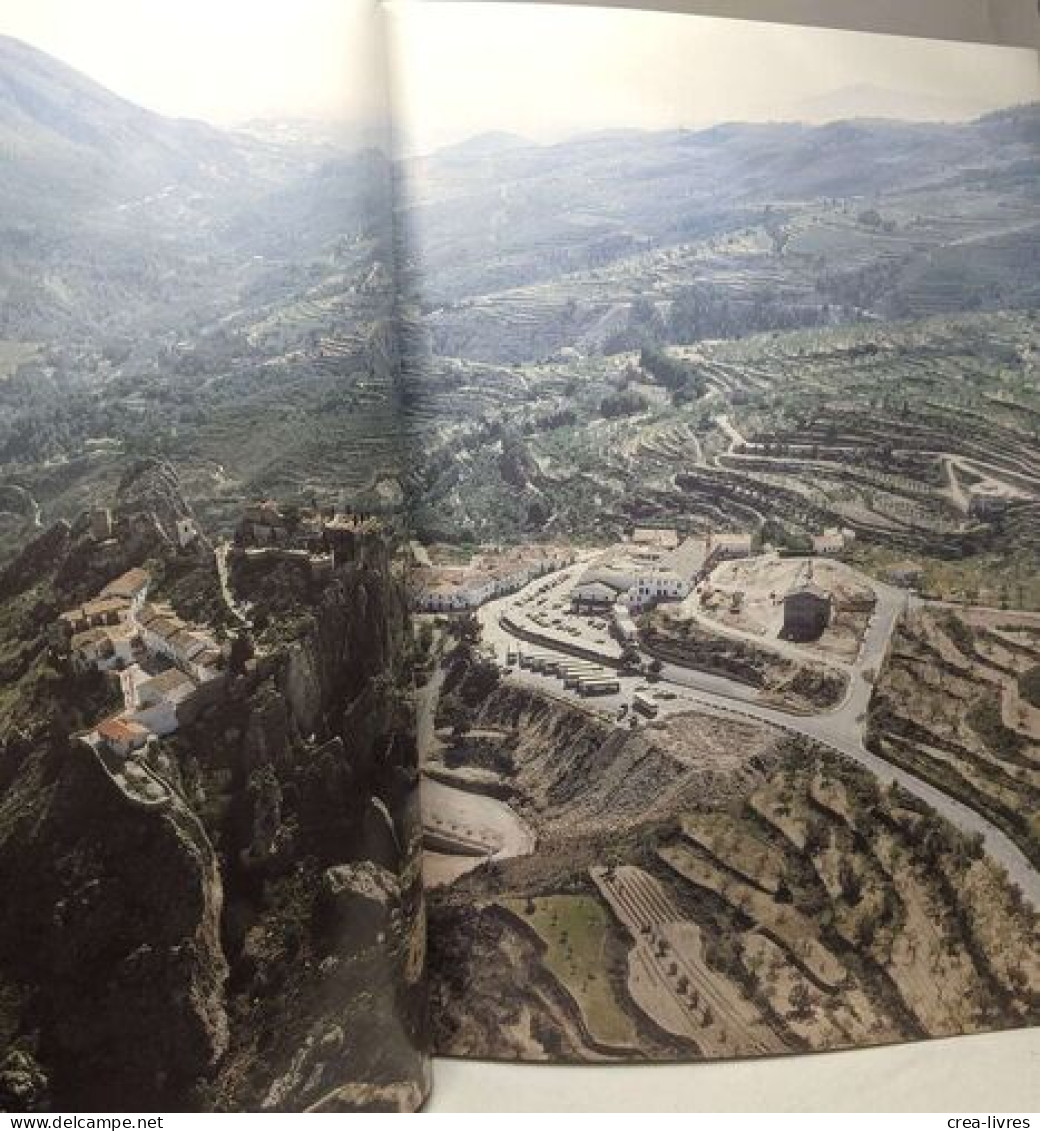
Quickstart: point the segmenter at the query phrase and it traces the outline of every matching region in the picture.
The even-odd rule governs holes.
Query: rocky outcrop
[[[220,942],[221,880],[213,850],[199,822],[182,800],[158,812],[127,804],[85,747],[39,750],[24,760],[17,776],[0,800],[0,888],[4,893],[5,914],[0,922],[0,964],[17,982],[33,986],[32,1018],[41,1033],[40,1054],[53,1084],[52,1102],[60,1106],[77,1104],[105,1110],[165,1108],[191,1101],[197,1080],[211,1072],[226,1048],[228,1031],[222,993],[227,970]]]
[[[325,870],[322,877],[322,899],[326,913],[340,931],[348,931],[370,943],[391,929],[393,918],[399,913],[400,885],[396,876],[387,869],[369,860],[359,862],[335,865]]]
[[[35,581],[53,568],[54,562],[62,559],[67,553],[71,538],[71,527],[65,521],[58,521],[27,544],[18,556],[0,571],[0,598],[7,598],[30,587]]]
[[[115,511],[116,520],[122,523],[130,537],[147,541],[156,537],[171,549],[179,546],[177,523],[182,520],[190,520],[196,530],[200,529],[191,507],[183,494],[179,477],[176,470],[166,459],[148,458],[133,465],[123,476],[118,488]],[[203,548],[209,548],[202,537]]]
[[[409,705],[407,605],[386,541],[373,524],[360,524],[337,541],[335,568],[311,579],[285,575],[282,562],[253,571],[251,601],[267,630],[196,713],[134,765],[163,794],[161,804],[136,804],[125,786],[130,772],[114,754],[110,765],[72,735],[111,710],[102,676],[77,681],[48,632],[62,609],[92,594],[146,547],[190,599],[198,569],[169,543],[167,526],[181,511],[175,481],[153,460],[129,475],[121,490],[113,538],[96,541],[86,525],[53,527],[0,574],[25,615],[0,625],[0,650],[19,661],[5,689],[12,704],[0,747],[0,1085],[22,1107],[115,1110],[253,1109],[265,1099],[286,1110],[333,1102],[345,1087],[359,1082],[362,1094],[412,1087],[421,1077],[422,994],[413,976],[422,885],[413,854],[418,842],[414,732]],[[332,1047],[324,1038],[336,1024],[367,1033]]]
[[[503,686],[488,699],[475,720],[475,727],[503,733],[502,748],[508,750],[517,771],[510,783],[531,802],[524,813],[542,832],[572,838],[610,830],[619,830],[666,818],[685,807],[723,806],[748,795],[782,756],[783,735],[773,727],[746,720],[690,711],[632,729],[612,725],[601,716],[515,686]]]

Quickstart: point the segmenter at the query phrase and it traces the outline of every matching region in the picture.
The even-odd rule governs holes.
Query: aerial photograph
[[[442,1054],[546,1061],[694,1060],[837,1049],[1024,1026],[1040,1022],[1040,338],[1040,97],[1035,52],[635,11],[510,4],[392,4],[404,383],[433,1041]]]
[[[393,295],[393,250],[385,59],[375,5],[354,0],[298,0],[294,3],[7,0],[0,15],[0,984],[0,1111],[327,1111],[416,1109],[426,1092],[423,901],[413,696],[414,636],[409,622]]]

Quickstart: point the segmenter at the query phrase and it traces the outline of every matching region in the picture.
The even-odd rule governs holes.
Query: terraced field
[[[607,539],[635,521],[662,521],[685,529],[752,528],[780,547],[803,548],[809,535],[839,525],[857,538],[851,561],[878,575],[910,555],[924,568],[924,593],[940,598],[1040,608],[1040,584],[1029,562],[1040,543],[1040,396],[1036,380],[1036,319],[1031,313],[1004,313],[765,335],[674,350],[703,384],[705,394],[685,404],[660,401],[636,354],[562,361],[504,371],[458,361],[453,379],[433,380],[416,428],[425,436],[416,492],[421,522],[440,534],[453,524],[485,537],[519,537],[551,528],[594,540]],[[642,397],[644,408],[619,420],[603,416],[604,397],[621,386]],[[526,454],[518,480],[502,476],[499,458],[504,435]],[[1004,499],[999,514],[975,514],[970,494],[982,486]]]
[[[921,610],[902,624],[880,678],[870,714],[870,744],[881,756],[918,774],[987,816],[1013,839],[1036,866],[1040,866],[1040,710],[1020,692],[1019,680],[1040,663],[1040,622],[1033,616],[982,610]]]
[[[575,773],[598,784],[579,799],[584,821],[562,816],[572,782],[560,753],[529,762],[550,719],[515,752],[521,771],[512,783],[531,798],[525,811],[540,833],[537,854],[480,867],[451,887],[431,893],[435,1015],[444,1051],[538,1058],[556,1055],[592,1059],[621,1055],[711,1057],[844,1047],[1026,1024],[1040,1020],[1040,919],[981,848],[898,787],[881,790],[872,774],[821,748],[787,746],[780,762],[750,760],[763,768],[749,775],[730,766],[728,787],[714,774],[715,805],[704,788],[683,794],[665,787],[671,820],[639,812],[630,796],[608,763],[624,748],[608,740],[597,754],[575,748]],[[538,797],[545,787],[556,800],[549,808]],[[612,806],[598,803],[596,793],[615,798]]]

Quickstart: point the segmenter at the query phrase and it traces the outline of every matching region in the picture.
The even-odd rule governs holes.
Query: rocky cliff
[[[74,733],[108,710],[102,676],[74,677],[50,642],[49,624],[60,610],[128,562],[100,560],[96,544],[74,525],[46,533],[2,574],[7,610],[0,622],[0,653],[19,656],[18,675],[0,701],[0,888],[0,1106],[29,1109],[349,1109],[369,1103],[414,1107],[422,1081],[422,929],[414,736],[411,722],[406,601],[387,541],[369,536],[320,577],[288,578],[280,564],[237,579],[266,629],[235,648],[225,687],[196,717],[149,751],[145,760],[170,788],[170,802],[152,809],[133,804]],[[175,585],[185,591],[212,565],[179,561]],[[163,539],[156,535],[146,545],[163,578]],[[155,514],[146,499],[127,506],[137,515]]]
[[[5,980],[28,988],[18,1036],[43,1066],[50,1084],[50,1101],[60,1109],[123,1110],[196,1103],[195,1085],[213,1071],[227,1047],[228,1031],[222,995],[227,969],[220,942],[221,877],[213,849],[197,818],[179,797],[167,808],[150,811],[130,806],[102,770],[91,749],[78,742],[52,745],[25,759],[0,798],[0,884],[6,908],[0,933],[0,964]]]

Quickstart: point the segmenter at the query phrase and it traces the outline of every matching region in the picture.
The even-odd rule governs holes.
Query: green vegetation
[[[1019,681],[999,644],[1000,636],[982,632],[942,612],[928,612],[900,625],[887,661],[878,678],[869,716],[868,745],[881,756],[905,768],[974,809],[1006,833],[1036,865],[1040,865],[1040,740],[1005,713],[1004,703]],[[1040,653],[1036,645],[1018,642],[1019,662],[1026,664],[1022,674],[1027,677]],[[936,633],[943,633],[960,658],[955,667],[944,660],[936,646]],[[974,641],[974,651],[967,657],[956,642],[968,632]]]
[[[631,1018],[619,1004],[617,996],[618,981],[610,967],[609,954],[619,944],[612,937],[616,930],[609,913],[594,896],[561,895],[527,899],[502,900],[502,904],[535,931],[544,944],[543,964],[574,1000],[593,1039],[607,1045],[630,1049],[638,1044],[636,1030]]]
[[[640,354],[640,366],[664,387],[670,390],[676,403],[685,403],[703,396],[706,388],[706,383],[702,374],[691,364],[662,350],[651,347],[644,347]]]
[[[547,852],[468,877],[464,891],[481,907],[490,898],[539,938],[535,969],[517,968],[518,928],[458,918],[461,892],[433,904],[439,957],[432,969],[442,1042],[447,1051],[461,1051],[471,1026],[479,1024],[490,1051],[512,1049],[514,1028],[497,1024],[505,1000],[531,1017],[537,1047],[586,1055],[603,1050],[588,1041],[575,1049],[574,1010],[594,1043],[631,1040],[631,1017],[641,1014],[671,1035],[664,1042],[638,1030],[638,1045],[649,1058],[705,1054],[694,1038],[676,1035],[674,1008],[678,1001],[715,1041],[720,1026],[726,1035],[712,1050],[738,1045],[755,1019],[787,1049],[823,1049],[1034,1023],[1040,1018],[1040,961],[1035,948],[1038,917],[985,856],[980,839],[965,836],[897,785],[883,790],[869,771],[820,748],[789,748],[784,759],[724,810],[693,802],[676,822],[649,825],[609,838],[606,876],[624,864],[647,877],[636,915],[670,916],[667,931],[625,922],[629,950],[651,942],[670,990],[659,998],[643,967],[640,995],[632,997],[617,947],[617,918],[602,899],[585,894],[584,852],[564,838]],[[735,994],[729,1009],[704,1009],[705,982],[692,951],[669,966],[671,948],[687,923],[697,927],[703,948],[703,969],[719,976],[714,992]],[[546,990],[542,977],[549,974],[567,995],[565,1004]],[[649,895],[657,884],[667,903]]]
[[[1020,675],[1018,682],[1019,693],[1031,706],[1040,708],[1040,665],[1036,665]]]
[[[647,398],[635,390],[622,390],[605,396],[600,403],[600,413],[607,418],[611,418],[635,415],[644,412],[650,406]]]
[[[942,619],[942,629],[966,658],[971,659],[975,654],[975,636],[971,629],[959,618],[954,613],[949,613]]]

